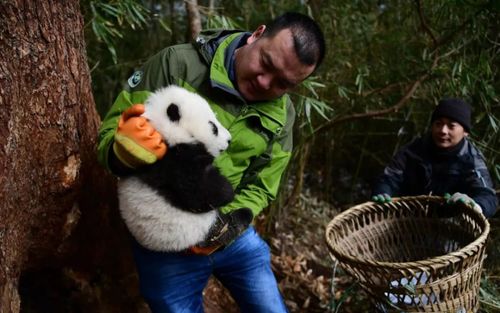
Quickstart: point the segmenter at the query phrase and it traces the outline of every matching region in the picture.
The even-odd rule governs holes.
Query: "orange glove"
[[[161,136],[150,124],[147,119],[141,116],[145,110],[143,104],[136,104],[124,111],[120,118],[117,130],[114,137],[113,151],[118,159],[126,166],[130,168],[136,168],[143,165],[152,164],[163,157],[167,151],[167,147]]]
[[[195,246],[188,248],[188,253],[199,255],[209,255],[211,254],[221,247],[223,245],[218,245],[216,246],[211,246],[207,247]]]

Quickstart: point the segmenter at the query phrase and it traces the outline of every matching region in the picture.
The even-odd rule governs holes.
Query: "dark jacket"
[[[465,138],[453,151],[441,151],[435,147],[430,136],[426,136],[415,140],[398,151],[377,181],[372,191],[373,195],[386,193],[392,196],[407,196],[432,194],[433,195],[442,196],[446,193],[452,194],[458,192],[466,194],[479,204],[486,217],[490,217],[495,214],[498,202],[489,173],[482,154],[472,143]]]

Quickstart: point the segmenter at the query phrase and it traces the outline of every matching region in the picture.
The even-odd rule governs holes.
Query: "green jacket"
[[[236,195],[234,200],[221,210],[225,212],[244,207],[250,208],[255,216],[276,197],[281,178],[291,157],[292,143],[292,130],[295,114],[292,103],[287,95],[281,97],[272,101],[248,103],[241,97],[230,80],[225,65],[225,51],[235,44],[245,33],[230,31],[206,31],[192,44],[184,44],[168,47],[149,59],[140,70],[134,73],[104,119],[99,132],[98,159],[109,170],[109,155],[112,151],[113,140],[121,113],[132,104],[143,103],[150,93],[161,87],[174,84],[198,93],[208,101],[222,125],[228,129],[232,136],[231,144],[228,149],[215,159],[215,165],[234,187]]]

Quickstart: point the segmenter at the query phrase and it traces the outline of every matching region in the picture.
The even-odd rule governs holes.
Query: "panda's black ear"
[[[173,103],[169,105],[167,109],[167,115],[171,121],[175,122],[180,120],[181,116],[180,115],[179,107],[175,104]]]
[[[214,136],[218,136],[218,129],[215,123],[211,121],[209,121],[209,123],[212,129],[212,132]]]

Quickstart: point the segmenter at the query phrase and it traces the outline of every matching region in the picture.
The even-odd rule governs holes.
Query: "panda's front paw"
[[[219,214],[216,222],[212,226],[205,241],[200,245],[207,246],[214,246],[227,245],[236,239],[242,232],[248,228],[253,219],[253,214],[251,210],[247,208],[241,208],[225,214]]]
[[[228,180],[223,176],[220,173],[216,168],[211,165],[205,171],[204,175],[201,181],[198,185],[208,206],[219,208],[224,206],[231,202],[234,198],[234,191],[232,186]]]

